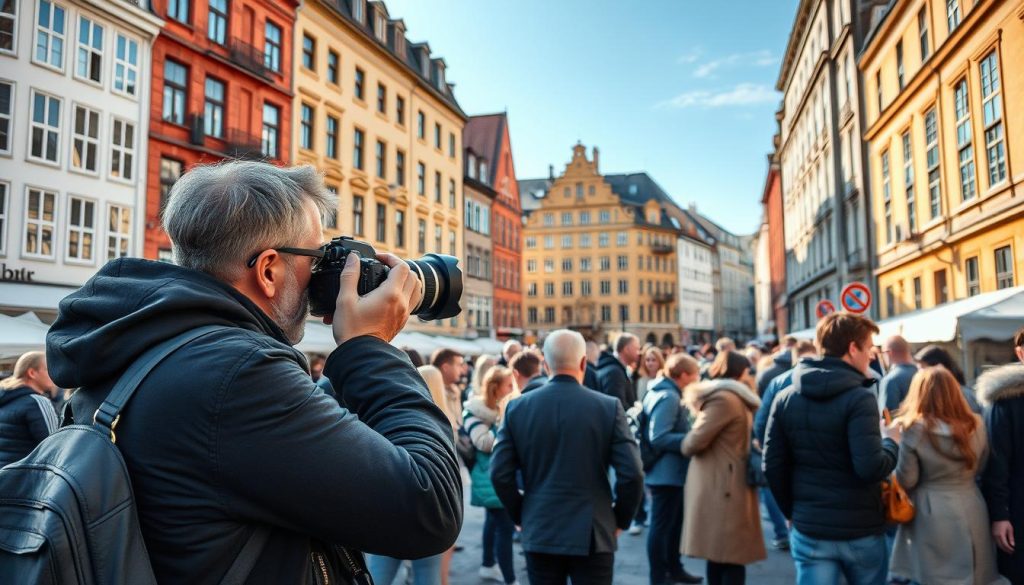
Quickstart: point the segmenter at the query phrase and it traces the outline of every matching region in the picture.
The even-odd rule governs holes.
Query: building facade
[[[151,50],[162,23],[141,4],[104,0],[27,0],[0,4],[0,283],[0,311],[13,313],[36,310],[46,318],[55,316],[58,301],[88,280],[108,259],[141,255],[145,197]]]
[[[778,150],[776,149],[768,157],[768,170],[762,198],[764,225],[767,229],[763,232],[767,249],[767,281],[769,286],[770,318],[770,330],[777,337],[783,332],[789,331],[788,308],[786,289],[786,257],[783,202]],[[774,139],[777,147],[780,138],[777,133]],[[781,121],[782,111],[776,117]],[[759,262],[756,267],[761,267]]]
[[[562,176],[545,179],[519,181],[526,211],[523,284],[526,290],[525,302],[527,338],[540,337],[553,329],[573,328],[598,341],[608,341],[617,330],[634,333],[642,340],[668,346],[680,339],[677,293],[676,241],[679,231],[665,210],[672,202],[647,174],[602,175],[599,170],[599,155],[596,147],[588,160],[584,146],[577,144]]]
[[[680,235],[677,242],[680,318],[679,322],[683,329],[681,343],[685,345],[713,342],[715,309],[715,294],[713,281],[714,271],[714,240],[702,227],[696,226],[693,230]]]
[[[687,215],[704,228],[714,240],[712,259],[713,264],[712,281],[714,293],[715,321],[715,337],[728,336],[740,341],[753,339],[756,335],[754,297],[754,270],[752,236],[740,236],[729,232],[713,221],[697,212],[696,206],[691,204],[687,210]]]
[[[767,221],[762,220],[759,230],[753,237],[755,329],[757,338],[763,340],[773,340],[775,336],[774,327],[774,318],[771,293],[771,278],[769,244],[769,229]]]
[[[878,287],[883,318],[1021,284],[1020,272],[1024,269],[1024,145],[1024,119],[1008,105],[1024,103],[1024,76],[1019,65],[1024,59],[1024,1],[999,2],[967,0],[908,0],[896,2],[874,32],[859,64],[866,82],[867,130],[872,171]]]
[[[291,162],[291,133],[292,71],[291,46],[297,0],[276,1],[270,0],[153,0],[151,8],[166,24],[153,48],[152,93],[149,116],[149,155],[146,168],[148,189],[145,216],[145,257],[170,260],[171,244],[162,227],[162,211],[173,183],[193,164],[214,162],[229,157],[265,159],[278,165]]]
[[[472,116],[464,129],[463,145],[470,154],[466,154],[467,182],[476,181],[493,191],[494,195],[490,202],[490,246],[489,273],[493,294],[491,302],[494,335],[501,340],[521,337],[523,333],[522,310],[522,243],[523,238],[522,209],[511,149],[511,141],[507,113]],[[470,211],[467,202],[467,226]],[[482,243],[476,249],[483,249]]]
[[[849,281],[870,281],[871,246],[867,236],[870,232],[863,145],[861,139],[863,111],[856,57],[865,37],[875,6],[884,5],[885,0],[801,0],[776,86],[784,95],[779,147],[779,164],[782,188],[786,258],[786,284],[789,330],[815,326],[814,306],[822,299],[837,301],[840,289]]]
[[[467,147],[465,154],[466,173],[464,177],[465,232],[464,239],[465,244],[464,289],[462,304],[466,316],[467,330],[472,330],[477,336],[492,337],[495,324],[493,320],[494,283],[492,232],[492,207],[497,193],[489,184],[488,159]],[[466,134],[471,132],[467,126]]]
[[[389,18],[384,2],[308,0],[298,10],[294,49],[295,70],[294,125],[296,131],[292,151],[296,163],[310,163],[325,172],[327,186],[338,194],[338,215],[324,220],[329,236],[350,235],[401,257],[414,258],[431,252],[458,256],[463,253],[463,188],[462,135],[466,119],[447,80],[444,60],[432,56],[428,44],[407,41],[404,21]],[[406,329],[430,333],[464,334],[465,314],[450,320],[427,322],[411,319]]]

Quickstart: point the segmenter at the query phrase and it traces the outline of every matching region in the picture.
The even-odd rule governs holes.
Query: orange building
[[[228,157],[263,158],[280,165],[291,161],[292,39],[298,0],[152,0],[150,9],[167,23],[154,44],[153,55],[144,254],[146,258],[170,259],[170,242],[161,225],[161,211],[173,182],[193,164],[213,162]]]

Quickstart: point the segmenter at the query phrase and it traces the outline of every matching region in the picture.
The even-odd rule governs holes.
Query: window
[[[579,221],[580,225],[590,225],[591,221],[591,215],[590,211],[582,211],[579,215]]]
[[[612,313],[610,305],[601,305],[601,317],[602,321],[606,322],[610,322],[612,318]]]
[[[94,248],[96,215],[95,202],[77,197],[69,197],[68,208],[67,243],[66,258],[70,261],[87,262],[92,263],[94,259]]]
[[[886,306],[888,317],[896,314],[895,298],[894,291],[892,286],[888,286],[885,288]],[[805,316],[805,321],[807,320]]]
[[[363,70],[357,67],[355,70],[354,93],[355,97],[360,100],[364,100],[364,92],[365,74]]]
[[[353,195],[353,233],[358,236],[362,236],[364,233],[364,197],[357,195]]]
[[[405,212],[402,210],[396,210],[395,217],[395,242],[397,248],[405,248]]]
[[[611,219],[610,218],[610,211],[606,210],[599,210],[599,223],[603,224],[610,223]]]
[[[383,142],[378,140],[376,143],[376,148],[375,152],[376,158],[376,173],[378,177],[382,179],[386,178],[386,144]]]
[[[554,225],[554,213],[545,213],[543,217],[543,225],[546,227],[550,227]]]
[[[611,287],[610,280],[601,280],[599,283],[599,293],[602,295],[607,295],[611,294]]]
[[[361,170],[364,168],[364,132],[360,129],[354,129],[353,156],[353,168]]]
[[[425,165],[421,162],[417,162],[417,193],[421,196],[425,196]]]
[[[454,133],[449,133],[449,157],[454,158],[456,154],[456,139]]]
[[[483,277],[487,280],[492,280],[491,266],[490,251],[484,251],[484,268]],[[451,254],[454,255],[454,249]],[[451,233],[454,234],[454,232]]]
[[[946,6],[948,30],[950,34],[959,26],[961,19],[960,0],[946,0]]]
[[[302,67],[311,71],[315,71],[315,64],[316,42],[311,36],[304,34],[302,41]]]
[[[620,304],[619,307],[620,319],[623,323],[629,320],[629,305],[624,304]]]
[[[586,233],[580,235],[579,244],[580,248],[590,248],[592,244],[592,238],[591,234]]]
[[[0,52],[13,54],[15,50],[17,23],[17,10],[18,2],[15,0],[9,0],[4,2],[0,2]],[[3,249],[2,243],[0,243],[0,249]]]
[[[610,257],[606,256],[599,257],[599,266],[601,271],[610,271]]]
[[[264,66],[269,69],[275,72],[281,72],[280,63],[282,40],[282,29],[268,20],[265,26],[264,61]]]
[[[54,163],[59,162],[61,105],[61,100],[55,97],[40,93],[32,89],[32,116],[30,126],[31,142],[30,157]]]
[[[401,150],[396,150],[396,166],[395,171],[396,175],[395,179],[398,186],[405,186],[405,153]]]
[[[947,277],[945,268],[935,272],[933,276],[935,294],[936,298],[936,304],[943,304],[949,301]]]
[[[137,92],[137,85],[139,57],[139,43],[119,33],[116,37],[116,43],[114,61],[114,74],[113,91],[134,96]]]
[[[339,85],[339,61],[340,59],[338,53],[332,50],[328,50],[327,69],[327,78],[328,82],[335,85]]]
[[[995,250],[996,280],[996,289],[999,290],[1012,287],[1014,286],[1014,266],[1011,246],[1006,246]]]
[[[228,5],[228,0],[209,0],[208,28],[207,33],[209,40],[221,45],[225,45],[226,36]]]
[[[114,118],[112,124],[110,176],[114,178],[132,180],[134,176],[133,168],[135,149],[135,126],[128,122]]]
[[[590,272],[592,267],[592,259],[588,257],[580,258],[580,272]]]
[[[535,236],[529,236],[525,238],[525,245],[526,249],[536,249],[537,241]]]
[[[565,226],[572,225],[572,214],[568,212],[561,213],[561,225]]]
[[[163,106],[162,113],[163,120],[182,125],[185,123],[187,80],[187,70],[183,65],[171,60],[166,60],[164,70]]]
[[[967,295],[968,297],[980,294],[980,278],[978,262],[978,258],[977,256],[966,259],[965,264],[965,268]]]
[[[929,25],[927,15],[927,5],[922,8],[918,14],[919,37],[921,61],[923,63],[929,58],[930,53]]]
[[[985,131],[985,138],[988,169],[989,186],[995,185],[1006,179],[1006,163],[1004,133],[1002,120],[1001,91],[997,52],[993,50],[980,62],[980,72],[982,89],[983,109],[983,120]]]
[[[322,224],[325,229],[337,229],[337,225],[338,213],[336,208],[323,214],[322,219]],[[330,195],[331,200],[336,201],[338,200],[337,195],[337,188],[331,184],[325,187]]]
[[[902,91],[905,86],[905,72],[903,56],[903,45],[902,40],[897,42],[896,48],[897,68],[897,77],[899,90]]]
[[[211,77],[207,77],[205,83],[204,126],[205,134],[211,136],[219,138],[223,137],[224,133],[224,126],[223,122],[224,116],[225,88],[224,83]],[[305,110],[308,106],[303,105],[303,113],[305,116]]]
[[[188,24],[189,22],[189,0],[168,0],[168,10],[167,14],[169,18]]]
[[[183,172],[183,162],[163,157],[160,160],[160,210],[161,214],[166,205],[170,191],[174,184]]]
[[[573,292],[574,288],[573,285],[573,281],[568,280],[563,282],[563,286],[562,295],[569,297],[573,296]]]
[[[628,233],[623,231],[617,232],[617,246],[628,246]]]
[[[581,199],[584,197],[584,193],[583,184],[578,181],[575,185],[575,193],[577,199]],[[631,184],[631,192],[633,187]]]
[[[561,241],[561,245],[562,249],[571,249],[573,246],[573,236],[568,234],[562,236]]]
[[[267,157],[277,158],[279,153],[279,137],[280,115],[280,108],[268,103],[264,103],[263,110],[263,117],[261,141],[261,152]]]
[[[550,258],[544,258],[544,272],[549,274],[554,272],[554,260]]]
[[[442,177],[440,171],[435,171],[434,180],[435,201],[437,203],[442,203]]]
[[[421,139],[425,139],[425,114],[421,111],[417,111],[417,138]]]
[[[328,115],[326,119],[326,156],[331,159],[338,159],[338,133],[339,121],[337,117]]]
[[[99,128],[99,122],[100,116],[99,112],[79,105],[75,105],[72,135],[71,165],[73,169],[94,173],[98,172]]]
[[[914,179],[913,158],[912,147],[909,130],[902,135],[902,143],[904,166],[904,180],[908,222],[908,228],[911,233],[916,232],[916,207],[915,202]]]
[[[537,273],[537,260],[533,259],[529,259],[527,262],[527,273]]]
[[[555,309],[552,307],[545,307],[545,322],[550,323],[555,323]]]
[[[438,253],[442,253],[442,228],[440,224],[435,224],[435,242],[434,251]]]
[[[955,110],[958,156],[960,172],[960,183],[962,200],[967,201],[974,198],[976,191],[975,168],[972,143],[972,133],[970,119],[968,88],[966,77],[956,84],[954,91],[954,104]]]
[[[883,93],[881,79],[881,71],[879,70],[876,74],[875,82],[876,86],[876,95],[878,111],[878,115],[880,116],[884,109],[883,104]]]
[[[102,26],[81,15],[79,19],[78,43],[75,73],[77,77],[97,83],[101,83],[103,44],[103,36],[104,30]]]
[[[441,149],[441,136],[442,132],[440,123],[435,123],[434,128],[434,145],[436,149]]]
[[[619,255],[617,258],[617,268],[620,270],[628,270],[628,256],[624,255]]]
[[[599,232],[599,247],[608,247],[610,240],[610,236],[608,232]]]
[[[405,126],[405,99],[400,96],[396,96],[396,122],[400,125]]]
[[[921,277],[914,277],[912,282],[913,290],[913,297],[914,307],[916,311],[922,308],[922,286]]]
[[[36,37],[34,62],[57,69],[63,69],[63,52],[65,37],[65,8],[48,0],[40,0],[38,6],[38,20],[36,28]]]
[[[449,179],[449,207],[452,209],[456,209],[457,205],[457,198],[456,185],[454,179]],[[487,215],[485,215],[485,222],[484,233],[489,233],[489,221],[487,221]],[[489,213],[489,210],[486,210],[484,214]]]
[[[131,223],[131,211],[128,207],[116,205],[110,205],[108,209],[107,240],[107,260],[128,256],[130,251]]]
[[[619,294],[628,294],[628,280],[623,279],[619,279],[618,284],[618,290]]]
[[[426,219],[418,219],[418,252],[421,254],[425,253],[426,225]]]
[[[29,256],[54,259],[54,237],[56,229],[56,192],[33,188],[29,188],[26,195],[24,239],[24,255]]]
[[[527,310],[527,315],[528,323],[532,324],[536,324],[538,321],[538,308],[534,307],[529,307]]]
[[[387,208],[385,204],[377,203],[376,206],[376,238],[378,242],[386,242],[386,220]]]
[[[941,215],[941,178],[938,145],[936,110],[934,106],[925,113],[926,157],[928,172],[928,185],[930,218],[935,219]]]
[[[886,244],[892,243],[893,239],[893,229],[890,174],[889,159],[889,151],[884,151],[881,156],[881,168],[883,184],[883,196],[884,208],[885,224]]]

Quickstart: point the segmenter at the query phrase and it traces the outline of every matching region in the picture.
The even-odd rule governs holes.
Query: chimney
[[[552,164],[549,164],[549,180],[554,180],[554,168]]]
[[[688,205],[689,211],[692,215],[697,213],[697,207],[695,202],[691,202]]]
[[[595,172],[599,172],[599,151],[598,147],[594,146],[592,151],[593,155],[593,164]]]

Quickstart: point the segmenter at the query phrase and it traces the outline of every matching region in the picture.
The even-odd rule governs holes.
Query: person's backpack
[[[0,469],[0,581],[7,583],[103,585],[157,585],[142,536],[129,474],[116,442],[115,430],[125,405],[152,369],[167,356],[187,343],[222,327],[206,326],[182,334],[147,351],[123,374],[93,417],[93,424],[73,424],[63,427],[40,443],[27,457]],[[242,583],[249,574],[269,535],[269,529],[261,528],[254,531],[222,581],[224,585]]]
[[[460,426],[457,432],[456,449],[458,455],[465,465],[468,470],[472,471],[476,465],[477,457],[477,451],[469,434],[464,427]]]
[[[650,441],[650,414],[645,404],[635,415],[635,436],[638,443],[643,470],[647,473],[652,468],[659,458],[660,454],[656,451]],[[659,400],[658,399],[651,406],[651,411]]]

